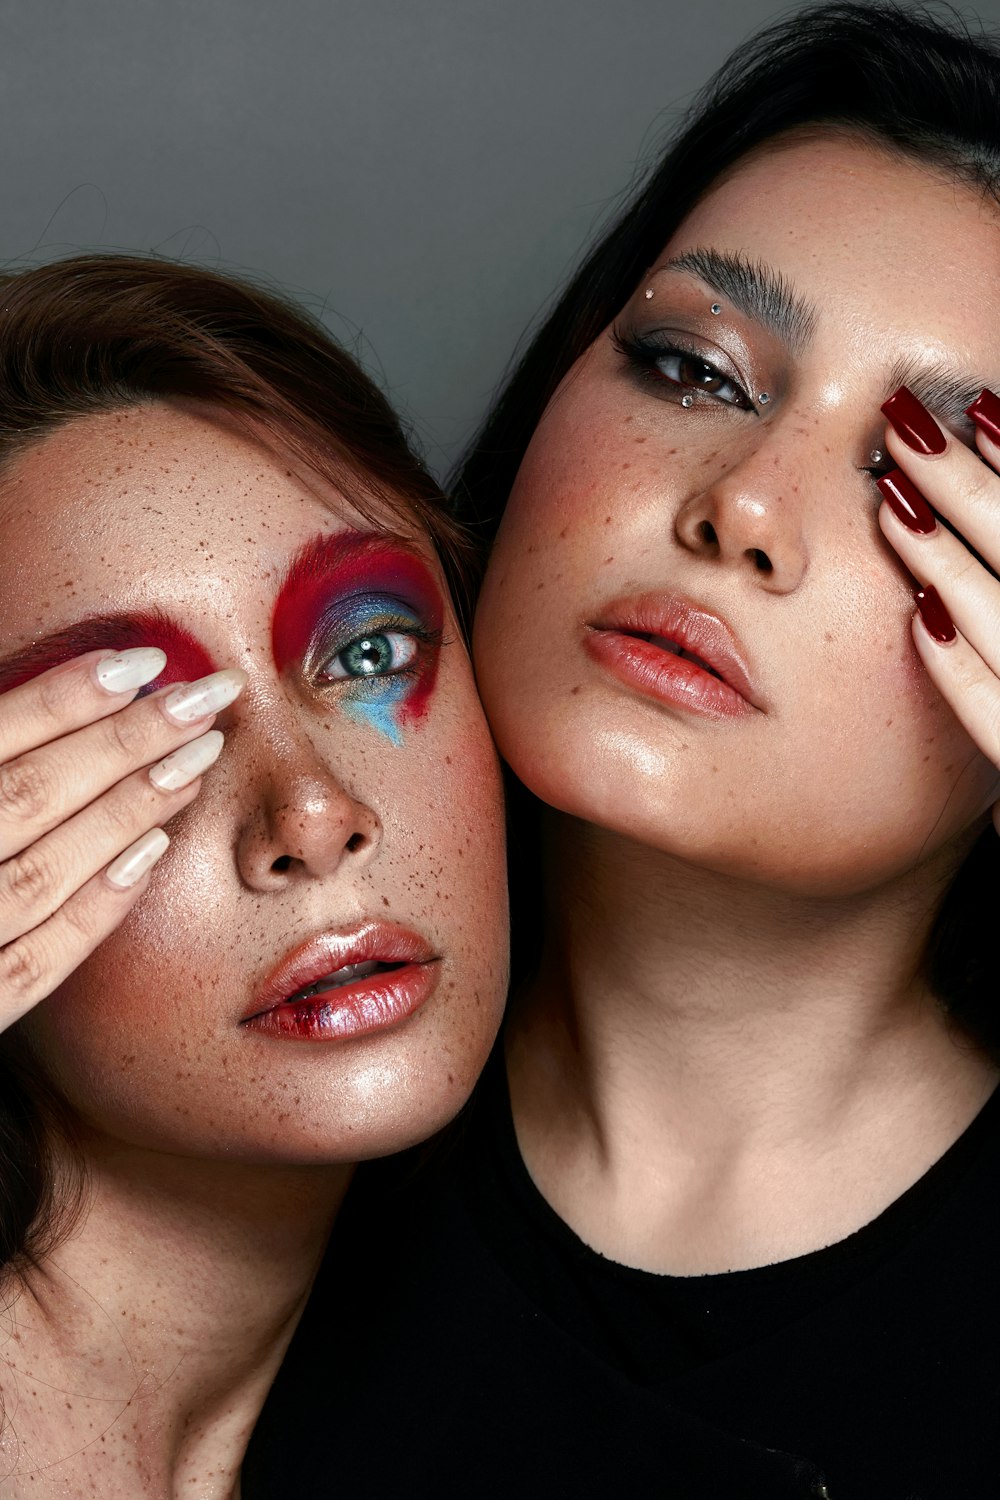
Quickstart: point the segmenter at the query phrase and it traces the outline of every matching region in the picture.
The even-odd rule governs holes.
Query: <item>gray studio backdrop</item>
[[[345,0],[0,0],[0,125],[2,192],[0,261],[33,261],[84,248],[152,250],[212,266],[261,273],[323,315],[331,328],[355,348],[413,424],[434,467],[443,473],[479,418],[518,340],[695,88],[742,38],[787,7],[763,0]],[[994,25],[1000,20],[1000,0],[984,0],[977,12]]]

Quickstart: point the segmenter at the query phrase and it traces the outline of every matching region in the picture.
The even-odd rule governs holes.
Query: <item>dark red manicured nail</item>
[[[877,486],[893,512],[902,523],[913,532],[926,535],[934,531],[936,527],[936,520],[931,507],[910,479],[900,470],[896,469],[876,480]]]
[[[980,396],[966,409],[966,415],[994,441],[1000,442],[1000,399],[990,389],[984,389]]]
[[[933,639],[940,643],[949,643],[956,638],[957,632],[953,622],[936,589],[932,586],[928,586],[914,594],[914,598],[924,624]]]
[[[901,439],[914,451],[924,456],[943,453],[947,445],[947,439],[935,420],[908,388],[902,385],[882,406],[881,410]]]

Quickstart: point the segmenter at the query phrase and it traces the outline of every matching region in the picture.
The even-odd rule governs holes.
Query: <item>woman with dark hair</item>
[[[449,593],[468,573],[462,534],[379,393],[316,324],[270,295],[205,271],[121,257],[79,259],[3,278],[0,318],[0,1038],[0,1242],[5,1318],[0,1341],[0,1489],[5,1496],[237,1495],[245,1441],[302,1307],[355,1162],[418,1142],[450,1118],[466,1098],[495,1035],[506,982],[500,779]],[[150,880],[150,896],[117,926]]]
[[[803,13],[766,32],[727,64],[633,204],[589,257],[533,343],[480,436],[458,488],[494,541],[474,634],[480,688],[501,752],[532,797],[514,845],[520,971],[504,1039],[460,1128],[428,1163],[377,1167],[359,1185],[257,1434],[285,1437],[290,1493],[373,1495],[783,1497],[949,1500],[994,1493],[1000,1392],[998,966],[991,935],[999,855],[991,815],[1000,787],[1000,291],[1000,57],[994,44],[897,6],[834,5]],[[352,1436],[344,1465],[304,1432],[322,1364],[324,1397]],[[386,1292],[345,1321],[338,1289],[364,1274]],[[398,1397],[388,1432],[371,1394],[390,1385]],[[525,830],[533,806],[542,850]],[[324,1353],[336,1317],[335,1364]]]

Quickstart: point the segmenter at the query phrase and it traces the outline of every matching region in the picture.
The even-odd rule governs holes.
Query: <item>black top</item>
[[[833,1247],[770,1267],[683,1279],[624,1268],[589,1249],[551,1209],[531,1182],[517,1148],[502,1065],[495,1058],[462,1121],[435,1149],[366,1168],[349,1194],[316,1288],[251,1442],[243,1473],[242,1500],[339,1496],[362,1500],[663,1497],[667,1500],[768,1500],[829,1495],[830,1500],[996,1500],[1000,1491],[1000,1091],[935,1167],[873,1222]]]

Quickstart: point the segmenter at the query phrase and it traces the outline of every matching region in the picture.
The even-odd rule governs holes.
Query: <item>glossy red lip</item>
[[[740,645],[728,624],[714,613],[677,595],[650,594],[611,603],[587,628],[585,642],[589,653],[626,683],[648,696],[715,717],[733,717],[755,710],[767,710],[752,682]]]
[[[274,1036],[313,1041],[342,1040],[386,1029],[409,1017],[430,997],[439,977],[439,957],[419,935],[394,924],[372,920],[346,932],[321,933],[288,955],[266,979],[240,1024]],[[334,979],[333,987],[323,987],[328,979]],[[360,974],[350,971],[362,965]]]

